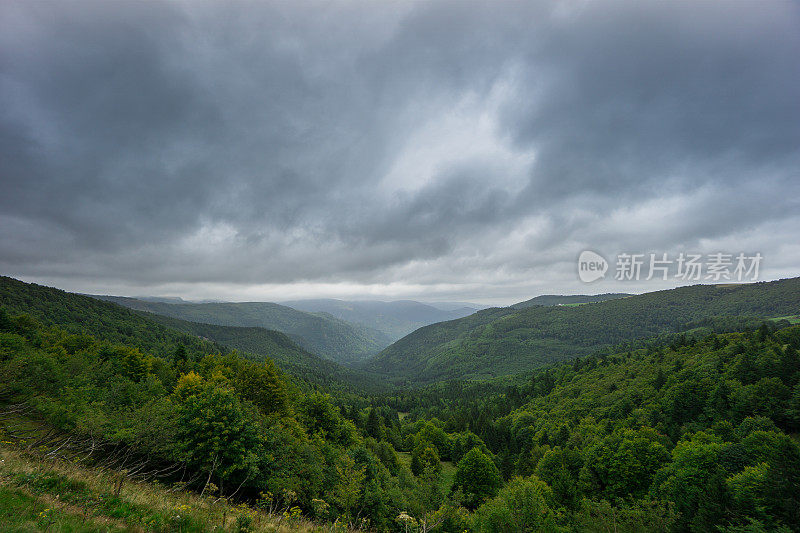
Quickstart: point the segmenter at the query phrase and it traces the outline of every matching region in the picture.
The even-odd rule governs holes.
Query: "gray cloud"
[[[765,276],[797,276],[800,169],[800,7],[790,2],[736,3],[316,3],[11,2],[0,5],[0,268],[2,272],[78,290],[117,292],[179,292],[188,296],[285,298],[310,295],[363,296],[373,294],[474,298],[497,302],[516,301],[542,291],[647,290],[649,284],[578,286],[573,261],[584,247],[612,254],[623,251],[758,250],[767,256]]]

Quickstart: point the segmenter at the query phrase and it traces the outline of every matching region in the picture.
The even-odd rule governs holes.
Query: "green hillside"
[[[280,368],[292,376],[332,390],[357,390],[361,392],[369,392],[377,390],[382,386],[382,380],[356,369],[352,369],[310,353],[296,344],[287,336],[281,332],[258,327],[245,327],[223,326],[191,322],[145,312],[138,312],[149,320],[179,331],[207,339],[224,346],[238,350],[244,354],[273,359]]]
[[[711,335],[701,340],[583,360],[573,366],[563,366],[552,373],[552,391],[537,397],[511,415],[497,421],[497,426],[506,428],[508,438],[520,447],[517,466],[519,474],[535,473],[555,489],[556,497],[565,503],[591,495],[596,498],[647,497],[673,502],[676,515],[674,530],[711,531],[729,524],[759,523],[768,531],[800,525],[800,449],[792,436],[800,430],[800,328],[794,327],[774,332],[765,327],[754,333]],[[568,465],[562,470],[557,465],[561,459]]]
[[[332,367],[337,365],[311,354],[296,344],[287,336],[280,332],[259,327],[241,327],[223,326],[186,321],[169,317],[143,312],[139,312],[147,319],[171,328],[219,343],[244,352],[271,357],[281,364],[289,364],[301,367],[307,367],[322,363]],[[280,354],[273,357],[269,354]]]
[[[678,340],[668,345],[654,343],[637,350],[607,351],[536,372],[525,385],[440,384],[385,400],[405,412],[409,431],[426,432],[439,449],[455,454],[465,436],[487,447],[507,483],[488,492],[496,495],[475,512],[473,526],[476,531],[503,531],[738,532],[797,531],[800,526],[800,367],[800,328],[766,323],[750,333],[709,334],[700,339]],[[442,430],[442,434],[427,426],[432,419]]]
[[[481,383],[449,382],[414,390],[386,389],[378,395],[326,394],[291,387],[269,357],[256,362],[234,353],[201,353],[215,344],[195,335],[241,335],[240,342],[254,346],[282,340],[262,331],[158,319],[192,331],[188,336],[120,306],[4,278],[0,328],[0,519],[20,531],[181,531],[326,530],[480,532],[516,531],[571,532],[797,531],[800,520],[800,448],[795,440],[800,426],[800,328],[782,320],[766,320],[748,331],[705,335],[708,325],[736,325],[740,320],[696,319],[689,334],[642,340],[639,347],[618,347],[536,371],[525,381],[507,379]],[[682,295],[685,302],[700,301],[716,312],[724,308],[770,312],[783,305],[777,293],[791,294],[793,280],[738,288],[714,287]],[[490,309],[472,318],[473,325],[515,316],[509,309]],[[184,338],[201,352],[180,353],[175,338]],[[702,297],[710,289],[735,295],[736,305],[720,296]],[[576,311],[632,299],[562,309]],[[470,332],[465,324],[455,321],[450,329]]]
[[[96,296],[102,299],[114,302],[129,308],[193,322],[226,326],[249,327],[261,327],[282,332],[305,349],[321,357],[342,363],[353,363],[376,353],[391,343],[390,338],[376,330],[343,321],[328,314],[303,312],[283,305],[265,302],[215,303],[185,303],[177,304],[154,301],[146,301],[133,298],[106,296]]]
[[[100,340],[82,326],[64,328],[44,324],[27,314],[9,314],[4,306],[0,311],[0,451],[8,447],[36,460],[36,466],[26,473],[0,461],[0,513],[10,513],[20,527],[31,519],[53,519],[20,531],[48,530],[55,522],[71,527],[77,514],[90,531],[95,519],[114,518],[122,531],[251,531],[258,525],[250,507],[260,508],[273,524],[300,525],[312,518],[323,523],[337,521],[336,532],[362,526],[384,528],[409,504],[407,496],[420,484],[407,469],[389,471],[373,451],[378,445],[367,440],[328,395],[291,388],[270,359],[251,361],[233,352],[225,354],[210,353],[200,358],[144,352],[129,344]],[[165,510],[152,491],[133,502],[122,488],[142,479],[154,479],[174,492],[192,492],[200,497],[178,498],[220,511],[216,513],[194,508]],[[46,463],[54,458],[96,468],[113,481],[111,487],[95,489],[47,472]],[[237,517],[225,517],[226,501],[236,497]],[[68,295],[54,295],[43,288],[27,293],[69,301]],[[40,505],[49,498],[58,500],[48,507]],[[43,307],[30,299],[33,311]],[[398,475],[406,477],[400,490]],[[149,322],[155,330],[167,329]],[[375,499],[382,505],[372,509]]]
[[[105,342],[123,343],[150,354],[171,358],[179,347],[183,347],[189,359],[199,359],[210,353],[227,353],[233,348],[241,351],[245,356],[260,360],[272,358],[282,369],[296,378],[329,388],[345,389],[355,386],[365,390],[373,390],[378,386],[375,380],[355,370],[351,370],[307,352],[282,333],[261,328],[241,328],[195,323],[131,310],[113,303],[48,287],[25,283],[9,277],[0,277],[0,306],[12,313],[26,313],[43,324],[57,326],[72,334],[89,334]]]
[[[194,335],[179,332],[149,320],[130,310],[115,304],[45,286],[24,282],[5,276],[0,276],[0,306],[10,313],[24,313],[47,326],[57,326],[72,334],[90,334],[103,341],[129,344],[144,352],[171,356],[180,345],[187,350],[189,357],[200,357],[209,353],[218,353],[224,350],[223,346],[208,340],[203,340]]]
[[[554,363],[590,353],[600,348],[631,340],[693,328],[717,317],[772,317],[796,314],[800,306],[800,277],[778,281],[740,285],[698,285],[650,293],[588,305],[572,306],[535,306],[522,309],[506,308],[485,310],[465,318],[422,328],[393,344],[365,364],[365,368],[388,376],[397,382],[412,385],[450,379],[478,378],[483,379],[529,371],[541,365]]]

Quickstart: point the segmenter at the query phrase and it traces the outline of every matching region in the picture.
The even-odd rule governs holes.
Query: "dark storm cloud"
[[[659,251],[739,245],[761,248],[785,266],[800,255],[790,244],[798,227],[800,148],[800,13],[795,3],[748,3],[301,3],[5,2],[0,9],[0,271],[81,287],[156,288],[184,282],[225,297],[223,284],[303,283],[399,286],[409,295],[435,289],[443,294],[503,298],[539,285],[568,289],[574,278],[571,263],[581,249]],[[774,240],[776,227],[785,232],[784,242]]]
[[[767,4],[763,10],[745,2],[712,6],[700,3],[690,9],[677,9],[668,3],[596,7],[582,19],[557,24],[541,65],[534,64],[528,78],[535,78],[542,64],[548,73],[540,98],[525,115],[512,117],[507,122],[518,145],[540,144],[542,173],[536,188],[569,195],[578,186],[589,186],[601,193],[610,189],[647,187],[652,183],[642,173],[689,178],[688,174],[722,170],[726,164],[759,167],[779,161],[782,165],[797,159],[800,122],[786,119],[800,115],[800,101],[795,96],[800,88],[800,69],[793,63],[800,46],[797,6]],[[686,163],[699,164],[700,168],[689,167]]]

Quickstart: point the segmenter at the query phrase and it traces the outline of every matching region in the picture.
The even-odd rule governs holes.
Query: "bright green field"
[[[788,315],[790,316],[777,317],[770,319],[775,321],[786,320],[792,324],[800,324],[800,315]]]

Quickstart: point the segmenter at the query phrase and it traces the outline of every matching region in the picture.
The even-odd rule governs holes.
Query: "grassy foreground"
[[[0,447],[0,532],[35,532],[42,531],[63,533],[117,532],[325,532],[350,530],[337,524],[319,525],[304,519],[297,511],[271,514],[245,505],[236,505],[211,497],[201,498],[195,494],[152,483],[126,481],[120,488],[118,474],[96,470],[58,460],[43,460],[14,449],[3,443]]]

